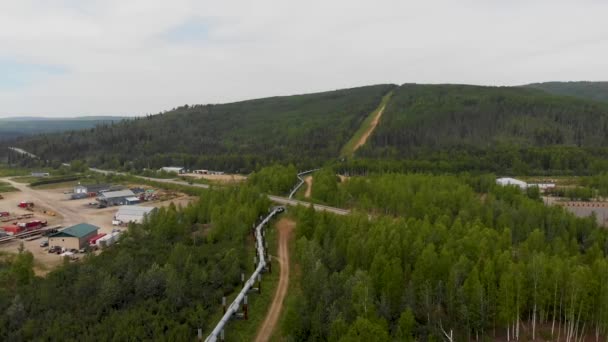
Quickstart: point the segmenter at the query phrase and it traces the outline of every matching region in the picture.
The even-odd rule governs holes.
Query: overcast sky
[[[216,103],[270,96],[303,93],[382,83],[461,83],[491,85],[513,85],[552,80],[608,80],[608,1],[511,0],[445,1],[423,0],[368,1],[344,0],[268,1],[136,0],[0,0],[0,116],[31,115],[54,116],[103,115],[141,115],[170,109],[183,104]]]

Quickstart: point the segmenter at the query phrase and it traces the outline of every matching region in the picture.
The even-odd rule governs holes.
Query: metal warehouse
[[[81,223],[62,230],[49,236],[49,246],[58,246],[69,250],[72,249],[80,249],[86,247],[88,244],[88,240],[98,234],[99,227],[85,223]]]
[[[73,190],[74,194],[81,194],[98,193],[105,190],[109,190],[110,189],[110,185],[106,184],[92,184],[84,185],[78,184],[80,185],[75,186]]]
[[[130,205],[139,203],[139,198],[130,190],[123,190],[119,191],[114,191],[104,192],[99,195],[97,199],[103,204],[108,206],[121,205]]]
[[[137,223],[142,223],[146,215],[148,215],[158,208],[151,207],[128,206],[121,206],[115,215],[115,220],[124,223],[134,222]]]

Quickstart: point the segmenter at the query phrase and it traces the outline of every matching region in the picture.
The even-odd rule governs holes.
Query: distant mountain
[[[111,116],[107,117],[99,116],[92,116],[90,117],[62,118],[28,117],[18,117],[0,118],[0,140],[8,140],[23,136],[27,136],[36,134],[88,129],[92,128],[100,124],[106,124],[123,120],[124,117]]]
[[[224,104],[183,106],[161,114],[135,118],[111,125],[101,125],[92,130],[61,134],[49,134],[24,139],[14,144],[44,158],[66,161],[74,159],[86,159],[93,165],[109,167],[131,166],[141,169],[172,165],[247,172],[259,166],[276,162],[315,166],[338,157],[341,149],[381,100],[396,85],[377,85],[301,95],[274,97]]]
[[[570,96],[598,101],[608,102],[608,82],[593,82],[582,81],[578,82],[552,82],[536,83],[525,85],[524,87],[539,89],[552,94]]]

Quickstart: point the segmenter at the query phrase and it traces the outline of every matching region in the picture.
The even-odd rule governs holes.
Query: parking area
[[[52,189],[33,189],[25,184],[21,184],[7,179],[2,179],[21,191],[3,193],[4,198],[0,200],[0,212],[9,212],[13,218],[26,214],[34,214],[24,221],[35,220],[48,221],[48,227],[59,225],[66,227],[81,223],[87,223],[99,227],[99,233],[110,233],[116,229],[124,230],[127,228],[112,225],[112,220],[119,207],[115,206],[99,209],[96,204],[95,198],[89,198],[74,200],[69,199],[72,188],[68,187]],[[11,242],[0,244],[0,251],[17,253],[21,242],[24,244],[25,249],[31,252],[35,258],[37,274],[43,275],[63,262],[63,256],[48,253],[48,247],[40,247],[41,241],[46,241],[47,237],[39,237],[29,241],[16,239]],[[172,202],[178,205],[186,205],[195,198],[179,194],[173,194],[168,200],[166,196],[162,196],[156,201],[145,202],[139,205],[155,207],[167,206]],[[18,204],[23,201],[29,201],[34,203],[34,207],[29,210],[24,208],[19,208]],[[5,222],[1,222],[0,226],[25,220],[12,220]]]

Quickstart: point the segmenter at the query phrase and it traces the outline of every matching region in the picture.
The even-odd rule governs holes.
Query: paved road
[[[209,188],[209,185],[196,183],[189,184],[188,182],[171,179],[163,179],[140,176],[133,176],[135,177],[150,181],[195,187],[202,188]],[[284,205],[295,206],[300,205],[305,206],[309,206],[310,202],[301,201],[279,196],[267,195],[271,201]],[[325,211],[339,215],[346,215],[350,214],[350,210],[349,210],[322,205],[317,204],[313,204],[313,208],[317,211]],[[129,175],[125,173],[91,168],[90,170],[99,173],[106,174]]]

